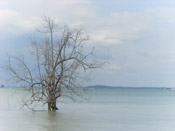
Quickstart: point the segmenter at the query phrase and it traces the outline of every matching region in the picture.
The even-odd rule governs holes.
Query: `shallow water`
[[[61,131],[175,131],[175,91],[158,89],[97,89],[91,90],[91,100],[80,103],[74,103],[68,104],[58,103],[59,108],[60,110],[56,112],[50,112],[46,111],[42,112],[35,112],[24,109],[20,109],[20,101],[23,95],[24,95],[22,91],[18,91],[18,89],[0,89],[0,131]]]

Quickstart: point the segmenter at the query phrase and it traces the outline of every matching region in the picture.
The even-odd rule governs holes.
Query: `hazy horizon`
[[[128,86],[114,85],[116,86],[108,85],[87,85],[83,87],[90,87],[94,88],[92,87],[96,88],[100,87],[98,88],[163,88],[161,89],[168,88],[175,88],[175,85],[174,87],[162,86]],[[13,88],[19,87],[20,89],[20,86],[9,85],[5,85],[0,83],[0,89],[2,85],[5,87],[10,88],[8,87]]]

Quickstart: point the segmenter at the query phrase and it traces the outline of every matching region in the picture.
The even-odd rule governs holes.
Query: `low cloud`
[[[173,26],[175,22],[175,18],[173,14],[173,10],[175,10],[174,8],[169,8],[162,7],[158,8],[148,8],[143,11],[137,12],[133,12],[125,11],[121,13],[117,12],[111,13],[110,17],[106,18],[101,18],[99,21],[101,22],[95,24],[96,26],[96,30],[93,30],[92,33],[93,38],[96,42],[97,43],[110,45],[111,44],[115,44],[115,45],[124,43],[125,40],[134,39],[141,37],[144,33],[145,32],[156,32],[160,34],[165,34],[167,31],[165,27],[169,26]]]
[[[115,64],[107,63],[109,64],[106,64],[103,68],[104,73],[107,74],[113,74],[117,71],[121,69],[121,67],[119,65]]]

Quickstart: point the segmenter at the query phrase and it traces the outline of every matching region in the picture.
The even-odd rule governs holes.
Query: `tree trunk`
[[[49,93],[49,97],[48,106],[48,110],[53,111],[59,110],[58,109],[56,105],[56,99],[54,94],[53,93]]]

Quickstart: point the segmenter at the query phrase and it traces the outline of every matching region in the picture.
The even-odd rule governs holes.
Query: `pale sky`
[[[15,54],[22,51],[25,52],[29,50],[30,46],[30,37],[37,37],[36,29],[41,28],[41,16],[45,15],[53,18],[57,22],[61,24],[66,24],[72,27],[77,27],[82,26],[86,28],[91,40],[88,42],[88,46],[96,47],[96,55],[98,60],[110,63],[101,69],[92,73],[92,80],[89,85],[136,86],[149,86],[156,87],[158,86],[175,87],[175,0],[27,0],[23,1],[19,0],[0,0],[0,65],[4,63],[6,54]],[[6,73],[0,70],[0,84],[2,83],[9,84],[2,78],[6,77]]]

